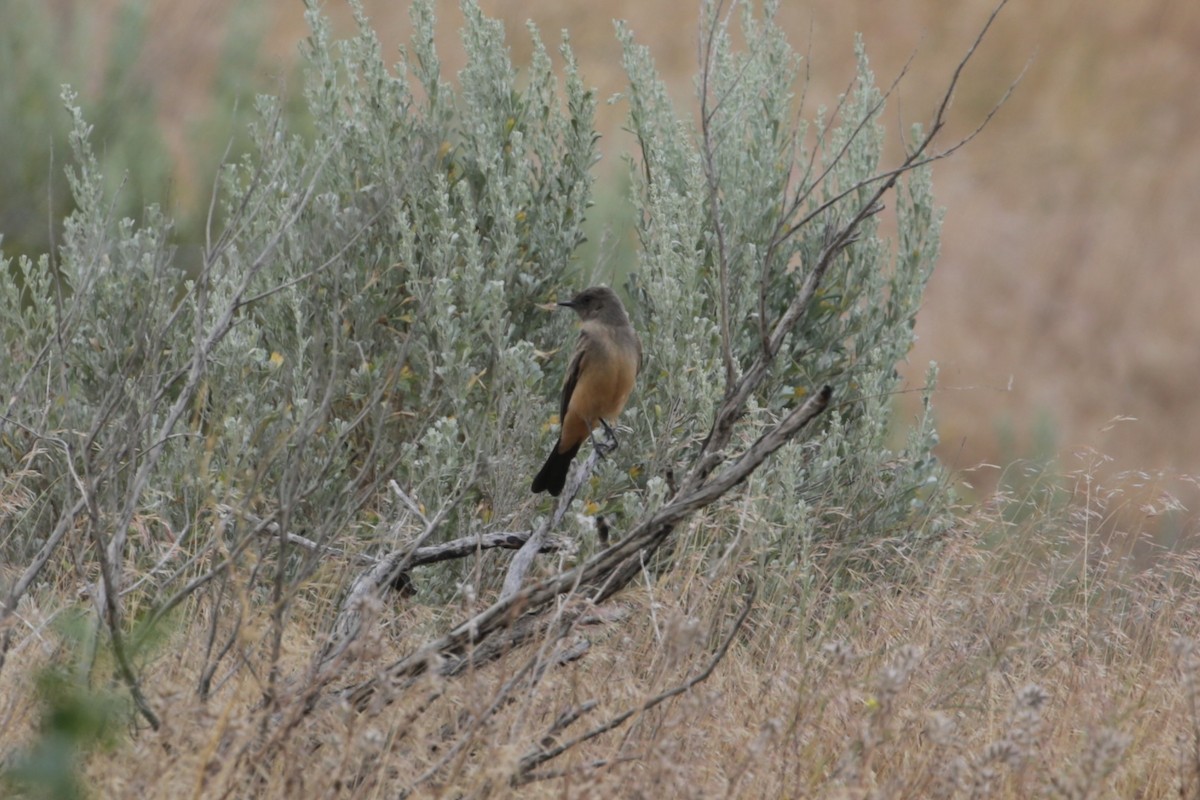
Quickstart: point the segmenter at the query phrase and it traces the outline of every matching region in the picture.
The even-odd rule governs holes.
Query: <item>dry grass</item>
[[[101,797],[391,797],[425,777],[417,793],[435,796],[705,797],[738,796],[886,797],[1200,797],[1200,615],[1196,556],[1149,541],[1161,517],[1179,514],[1154,477],[1120,471],[1144,463],[1196,468],[1200,432],[1177,425],[1198,391],[1196,295],[1189,233],[1197,212],[1200,98],[1187,83],[1200,65],[1200,6],[1186,2],[1039,4],[1016,2],[985,51],[970,94],[957,97],[960,124],[969,124],[1035,50],[1038,56],[1020,92],[987,134],[937,172],[939,195],[949,208],[943,253],[922,318],[914,366],[934,357],[943,365],[944,389],[938,401],[947,457],[959,464],[1027,450],[1035,415],[1048,413],[1064,442],[1094,444],[1118,455],[1114,464],[1088,464],[1059,495],[1012,469],[1011,489],[969,514],[936,562],[914,566],[922,581],[901,587],[884,580],[846,590],[828,578],[812,588],[787,572],[763,587],[748,620],[710,679],[545,764],[543,779],[514,790],[508,779],[564,712],[594,704],[554,738],[565,742],[642,703],[702,670],[737,614],[736,562],[717,570],[683,563],[661,581],[616,599],[627,618],[578,630],[592,645],[580,661],[547,669],[537,683],[510,679],[551,656],[532,645],[459,680],[425,679],[385,708],[360,716],[333,702],[302,716],[304,674],[321,642],[320,624],[345,580],[344,566],[332,562],[291,611],[280,665],[288,679],[270,712],[260,710],[268,655],[266,617],[246,623],[204,703],[198,697],[210,611],[197,605],[181,616],[145,671],[145,689],[164,722],[161,732],[119,736],[85,762],[86,780]],[[954,7],[926,0],[883,9],[844,3],[787,10],[800,42],[812,26],[816,95],[831,97],[849,75],[850,31],[862,29],[883,80],[920,44],[921,74],[945,74],[990,4],[977,0]],[[528,13],[547,31],[569,25],[586,76],[606,94],[619,86],[609,16],[627,16],[683,94],[694,59],[690,23],[664,2],[558,3],[513,12],[512,4],[484,3],[489,12],[505,16],[520,61],[519,22]],[[146,71],[171,89],[164,113],[183,164],[189,119],[204,102],[224,16],[181,3],[155,3],[153,29],[162,32],[146,56]],[[33,677],[51,660],[69,659],[79,645],[40,623],[76,597],[66,585],[42,587],[20,606],[21,633],[0,676],[0,752],[12,755],[38,737],[39,707]],[[447,610],[389,601],[354,651],[344,681],[366,677],[445,627]],[[278,6],[267,48],[278,58],[289,58],[303,29],[296,6]],[[373,2],[373,18],[393,44],[405,35],[400,5]],[[907,121],[923,106],[920,86],[901,103]],[[1122,413],[1143,421],[1102,430],[1103,423]],[[1007,421],[1016,430],[1013,445],[991,429]],[[451,614],[461,619],[488,598],[475,598]],[[448,43],[457,21],[449,12],[442,23]],[[615,106],[605,122],[613,131],[623,110]],[[450,70],[458,57],[449,42],[443,49]]]
[[[803,590],[799,576],[781,572],[764,585],[727,655],[707,681],[647,711],[637,711],[647,700],[699,673],[728,633],[742,601],[735,586],[746,565],[727,559],[720,568],[682,561],[660,582],[623,594],[606,610],[612,620],[576,629],[592,646],[577,662],[555,666],[545,645],[521,647],[500,661],[455,679],[426,677],[382,708],[360,715],[331,700],[304,716],[304,673],[319,643],[317,624],[344,567],[331,563],[291,614],[281,665],[288,678],[273,710],[261,710],[269,648],[260,639],[268,620],[246,626],[205,703],[196,696],[206,637],[207,610],[195,607],[156,650],[144,686],[164,721],[160,732],[121,736],[86,761],[86,782],[102,797],[394,797],[417,783],[416,796],[967,798],[1200,797],[1200,597],[1194,590],[1200,564],[1195,555],[1145,552],[1144,527],[1117,530],[1117,518],[1136,519],[1123,489],[1106,490],[1086,468],[1072,479],[1093,487],[1086,502],[1069,503],[1039,476],[1020,494],[998,495],[964,522],[916,586],[880,580],[850,589],[828,580]],[[0,751],[15,753],[35,738],[39,709],[30,682],[51,653],[68,645],[44,632],[18,642],[0,679]],[[447,609],[408,606],[398,598],[381,607],[346,665],[345,682],[368,676],[444,626]],[[537,779],[517,789],[508,783],[522,757],[586,733],[626,710],[636,710],[626,723],[577,745],[532,773]],[[579,718],[548,736],[560,715],[574,710]],[[38,622],[37,604],[26,603],[21,614],[30,626]],[[53,590],[37,599],[48,609],[62,601]],[[485,597],[448,612],[463,617]],[[1163,508],[1141,508],[1142,523]]]

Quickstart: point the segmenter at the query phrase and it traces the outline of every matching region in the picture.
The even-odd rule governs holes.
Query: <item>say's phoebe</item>
[[[563,489],[570,465],[583,442],[597,425],[616,419],[624,407],[633,388],[642,360],[641,344],[617,295],[608,287],[593,287],[584,290],[570,300],[557,304],[574,309],[581,319],[581,331],[566,374],[561,399],[561,428],[558,442],[532,483],[533,493],[546,491],[557,497]]]

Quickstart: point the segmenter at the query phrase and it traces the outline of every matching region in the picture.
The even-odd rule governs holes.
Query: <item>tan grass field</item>
[[[1059,515],[1042,510],[1026,522],[1005,521],[1006,513],[1028,498],[999,496],[962,522],[937,564],[908,589],[888,583],[848,592],[831,588],[810,606],[789,602],[793,586],[765,584],[725,658],[706,681],[647,711],[645,703],[702,672],[743,606],[736,557],[715,571],[683,562],[663,581],[624,593],[606,609],[613,622],[578,627],[591,646],[577,663],[549,667],[533,688],[517,680],[524,669],[544,666],[555,654],[533,645],[456,680],[423,678],[395,701],[360,714],[331,699],[304,716],[304,673],[318,643],[311,624],[350,575],[334,560],[294,605],[281,663],[284,676],[276,713],[260,709],[265,678],[249,665],[262,662],[270,622],[265,609],[253,613],[234,649],[247,660],[227,659],[205,704],[197,699],[208,613],[189,609],[162,643],[143,683],[164,724],[160,732],[118,736],[88,759],[84,773],[96,797],[391,798],[414,786],[417,797],[498,797],[1141,798],[1196,797],[1200,791],[1200,599],[1195,555],[1164,554],[1149,568],[1135,567],[1138,530],[1103,540],[1092,533],[1123,501],[1097,487],[1091,503]],[[336,685],[350,685],[410,650],[440,626],[446,611],[388,600],[348,657]],[[37,705],[29,677],[50,653],[70,660],[69,644],[30,635],[16,646],[0,679],[0,749],[28,742],[36,733]],[[519,788],[507,783],[520,758],[584,738]],[[22,604],[24,622],[40,623],[37,600]],[[610,732],[586,737],[624,714],[629,718]],[[555,721],[571,710],[579,718],[555,731]],[[478,609],[466,602],[456,617]]]

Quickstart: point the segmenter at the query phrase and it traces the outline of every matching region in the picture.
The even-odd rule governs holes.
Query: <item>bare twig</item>
[[[414,551],[423,545],[442,525],[452,510],[458,505],[471,481],[469,477],[461,482],[451,498],[429,519],[420,511],[420,505],[411,499],[392,481],[391,488],[424,524],[424,529],[407,547],[395,551],[379,561],[356,578],[340,606],[339,612],[333,624],[330,639],[317,660],[314,674],[318,674],[335,659],[343,653],[357,637],[361,629],[361,610],[365,602],[371,597],[377,596],[383,587],[391,584],[411,566]]]
[[[41,571],[66,534],[73,526],[86,504],[85,498],[80,497],[71,508],[61,515],[55,527],[30,564],[12,586],[0,610],[0,628],[4,629],[3,639],[0,643],[0,670],[3,669],[6,655],[10,646],[13,628],[7,625],[8,620],[15,612],[20,600]]]
[[[685,693],[709,678],[726,655],[732,643],[749,614],[757,591],[753,586],[747,595],[742,608],[727,634],[713,656],[701,671],[680,684],[658,694],[639,705],[618,714],[584,733],[556,746],[548,747],[544,744],[525,754],[521,759],[511,782],[517,786],[533,780],[532,771],[541,765],[567,752],[581,743],[591,740],[622,725],[635,715],[649,710],[672,698]],[[551,728],[546,737],[552,740],[556,734],[589,709],[586,704],[560,717]],[[560,720],[567,720],[560,726]]]
[[[514,557],[507,572],[500,597],[504,599],[512,596],[518,591],[537,554],[545,551],[545,543],[550,536],[549,531],[559,526],[567,510],[595,468],[607,447],[593,447],[589,457],[581,464],[575,468],[564,491],[559,498],[554,512],[529,538]]]
[[[1001,98],[975,130],[945,150],[927,154],[946,123],[946,115],[964,69],[998,15],[1007,4],[1008,0],[1001,0],[957,65],[943,94],[928,130],[899,166],[867,178],[834,195],[801,218],[782,233],[780,238],[789,239],[810,222],[823,214],[845,198],[870,186],[878,184],[871,197],[863,206],[876,205],[885,193],[894,187],[899,177],[904,174],[951,155],[978,135],[1013,92],[1020,76],[1009,86]],[[873,114],[868,114],[866,118],[873,118]],[[800,206],[797,201],[792,207]]]

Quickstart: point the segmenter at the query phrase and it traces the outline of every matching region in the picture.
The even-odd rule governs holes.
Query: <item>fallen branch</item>
[[[448,674],[446,664],[460,662],[467,651],[474,647],[477,661],[479,645],[501,628],[521,629],[520,641],[528,639],[529,628],[538,628],[530,622],[561,594],[583,590],[592,603],[599,603],[626,585],[638,568],[638,555],[657,549],[682,519],[709,504],[746,478],[767,458],[826,408],[832,393],[831,387],[825,387],[765,433],[731,465],[697,488],[677,494],[671,501],[636,525],[626,536],[574,568],[549,577],[493,605],[383,670],[380,675],[343,691],[345,699],[360,711],[371,707],[377,694],[388,700],[412,678],[424,673],[432,663],[438,663],[440,674]]]
[[[615,437],[610,444],[597,445],[593,438],[593,448],[587,460],[574,470],[567,486],[558,501],[555,511],[529,538],[514,557],[507,572],[500,596],[501,600],[512,596],[520,589],[526,574],[530,568],[537,553],[543,552],[543,544],[550,536],[549,531],[559,525],[571,503],[578,494],[584,483],[591,475],[600,459],[616,448]]]
[[[421,546],[411,551],[407,569],[471,556],[478,552],[493,549],[519,550],[531,539],[533,531],[504,531],[467,536],[441,543]],[[366,566],[374,566],[389,562],[394,563],[408,551],[398,549],[382,556],[377,556],[361,552],[353,555],[355,561]],[[539,543],[539,552],[548,553],[572,550],[574,543],[562,537],[547,534]],[[345,556],[346,552],[338,548],[320,545],[296,534],[289,534],[289,541],[311,550],[331,555]]]
[[[421,506],[406,495],[395,482],[391,480],[390,487],[409,509],[424,524],[424,528],[411,544],[386,556],[357,576],[342,602],[332,627],[329,640],[317,660],[314,674],[319,674],[351,645],[360,632],[362,610],[369,600],[379,595],[383,587],[398,584],[412,563],[413,553],[440,528],[452,509],[457,505],[462,496],[462,485],[432,518],[427,518],[421,510]]]
[[[531,538],[533,531],[503,531],[471,535],[440,543],[421,546],[411,551],[411,559],[408,564],[409,569],[450,560],[468,557],[480,551],[494,549],[520,550]],[[353,559],[355,563],[368,567],[373,567],[390,560],[394,562],[409,552],[404,548],[379,556],[364,552],[348,553],[345,549],[319,543],[299,534],[289,533],[285,536],[289,543],[319,554]],[[572,550],[574,543],[562,536],[544,535],[539,544],[539,553],[549,553]],[[238,510],[238,516],[258,527],[257,532],[262,535],[277,538],[279,524],[271,520],[261,527],[262,520],[254,515]],[[232,515],[234,509],[223,507],[224,511]]]

